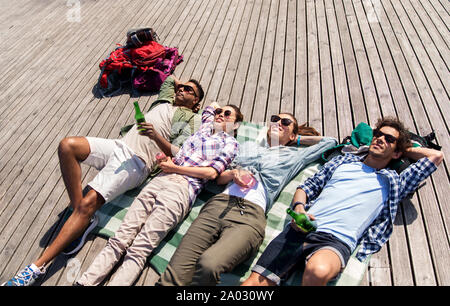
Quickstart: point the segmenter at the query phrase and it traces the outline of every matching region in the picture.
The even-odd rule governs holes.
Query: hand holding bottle
[[[291,221],[291,225],[295,230],[300,231],[307,233],[315,231],[317,228],[317,224],[314,220],[316,219],[313,215],[304,213],[297,213],[289,208],[285,211],[293,218]]]
[[[154,124],[144,122],[143,123],[139,123],[137,127],[140,135],[147,136],[151,139],[155,140],[155,139],[158,135],[158,134],[153,125]]]

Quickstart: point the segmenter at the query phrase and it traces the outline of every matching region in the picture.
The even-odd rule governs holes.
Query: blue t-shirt
[[[359,239],[379,214],[384,205],[388,199],[389,185],[388,179],[382,175],[375,173],[376,169],[370,167],[360,162],[340,165],[325,186],[315,202],[308,212],[316,217],[317,225],[317,231],[330,233],[334,235],[349,246],[353,252]]]

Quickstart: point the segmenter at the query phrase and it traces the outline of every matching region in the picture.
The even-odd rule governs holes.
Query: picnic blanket
[[[286,209],[290,204],[297,186],[302,182],[319,171],[321,165],[318,161],[310,164],[297,175],[283,190],[272,207],[267,213],[267,222],[264,240],[257,254],[239,265],[231,273],[221,274],[221,285],[232,286],[241,284],[250,274],[251,269],[271,240],[277,236],[290,221],[290,217],[286,213]],[[217,185],[213,182],[209,182],[197,198],[190,212],[184,220],[168,234],[149,258],[148,261],[159,274],[163,273],[182,238],[199,213],[205,202],[214,195],[221,192],[224,188]],[[99,223],[93,233],[110,238],[119,227],[129,207],[144,185],[152,178],[150,177],[142,186],[129,191],[103,206],[97,213],[99,217]],[[369,258],[363,263],[359,262],[354,256],[356,252],[354,252],[343,272],[328,285],[359,285],[366,270]],[[251,140],[257,141],[266,134],[265,126],[245,122],[239,127],[237,138],[239,143]],[[291,276],[285,285],[301,285],[301,272],[299,271]]]

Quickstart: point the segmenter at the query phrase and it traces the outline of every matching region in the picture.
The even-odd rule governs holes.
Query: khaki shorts
[[[121,194],[142,184],[148,176],[150,172],[144,161],[137,156],[123,141],[115,139],[107,139],[91,137],[86,137],[90,146],[90,155],[82,163],[96,168],[99,172],[95,177],[88,185],[104,197],[105,202],[109,202]]]

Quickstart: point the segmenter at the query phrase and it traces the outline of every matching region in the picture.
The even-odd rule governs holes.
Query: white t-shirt
[[[248,188],[242,187],[234,183],[228,186],[222,193],[242,198],[260,206],[265,212],[267,200],[264,188],[262,184],[256,180],[256,184],[252,188]]]

